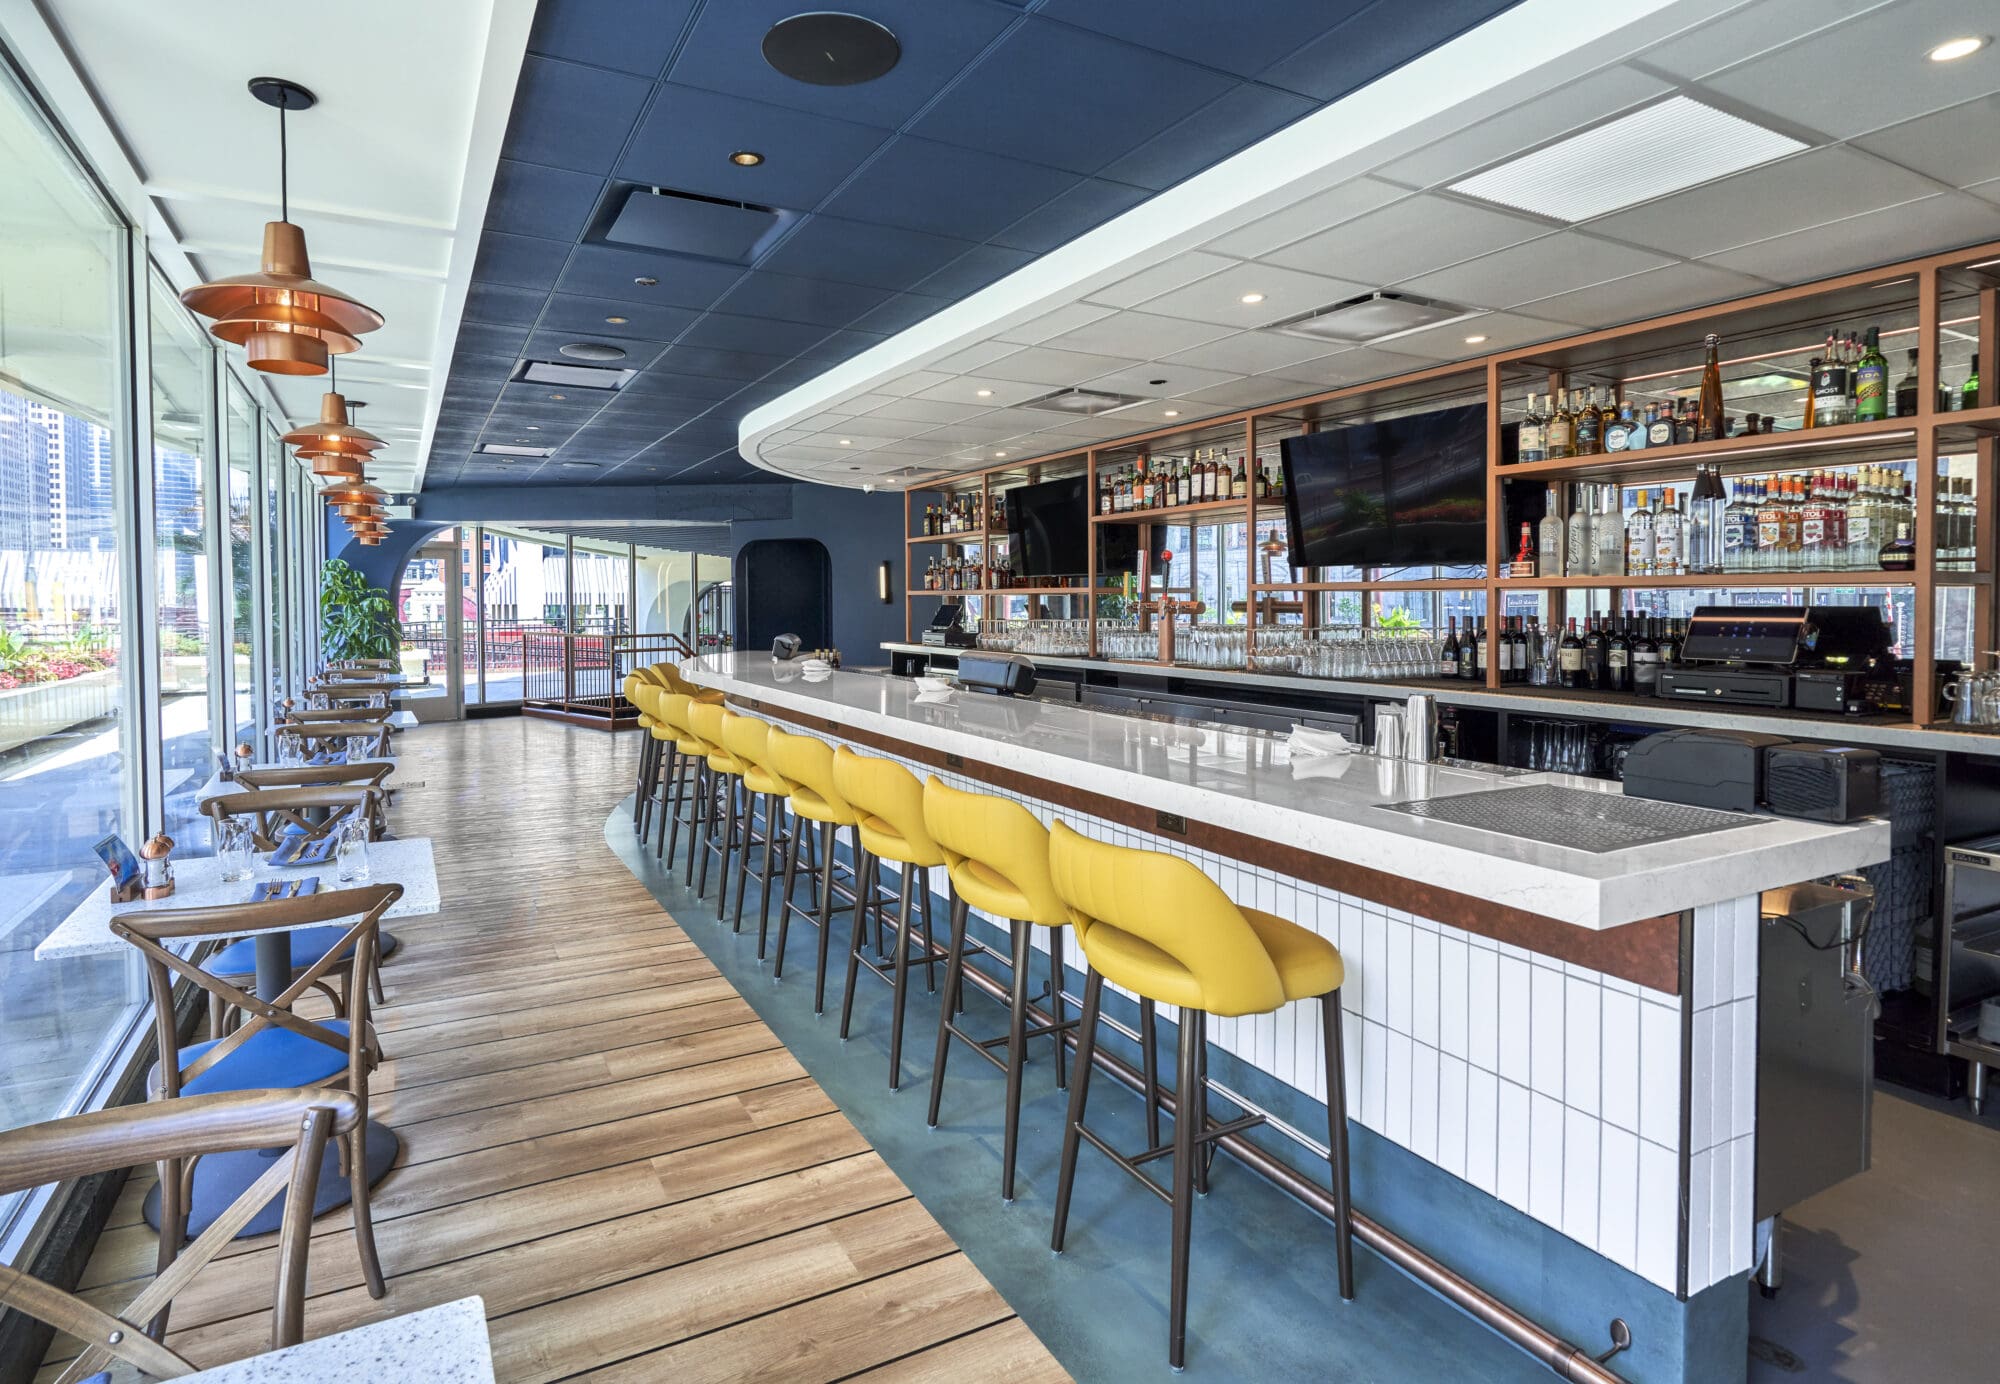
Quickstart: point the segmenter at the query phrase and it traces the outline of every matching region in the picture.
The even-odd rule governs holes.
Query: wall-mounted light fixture
[[[892,564],[890,560],[883,560],[880,564],[878,570],[878,596],[881,604],[892,604]]]

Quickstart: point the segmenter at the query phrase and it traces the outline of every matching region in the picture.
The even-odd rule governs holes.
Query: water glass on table
[[[214,848],[221,870],[220,879],[226,883],[244,882],[253,877],[255,860],[253,835],[248,819],[236,816],[224,816],[213,819]]]
[[[344,883],[369,881],[372,877],[367,848],[368,824],[363,820],[352,813],[340,824],[336,852],[336,871],[338,880]]]
[[[354,763],[371,758],[377,738],[371,735],[354,735],[346,738],[345,747],[348,763]]]

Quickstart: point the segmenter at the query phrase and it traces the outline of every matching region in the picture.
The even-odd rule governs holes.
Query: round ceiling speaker
[[[593,362],[611,362],[624,359],[627,353],[624,349],[604,343],[590,342],[573,342],[559,347],[559,354],[569,358]]]
[[[893,33],[881,24],[857,15],[835,12],[806,12],[781,20],[766,33],[761,46],[764,57],[777,72],[804,83],[826,86],[845,86],[873,81],[891,71],[901,58],[901,46]]]

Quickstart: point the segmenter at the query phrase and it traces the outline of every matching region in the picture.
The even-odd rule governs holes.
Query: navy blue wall
[[[743,580],[742,545],[757,539],[811,537],[824,543],[831,559],[833,640],[851,667],[887,662],[878,644],[903,637],[902,593],[906,582],[903,501],[901,493],[868,493],[846,488],[801,485],[794,487],[793,515],[788,519],[736,522],[730,526],[733,569],[740,590]],[[883,560],[891,561],[891,602],[883,605],[878,596],[878,570]]]

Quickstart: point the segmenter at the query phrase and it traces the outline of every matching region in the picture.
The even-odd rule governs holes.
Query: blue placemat
[[[272,901],[280,898],[301,897],[316,893],[320,883],[319,877],[313,876],[298,880],[283,880],[263,881],[254,886],[250,902]]]
[[[323,864],[332,858],[337,843],[334,835],[330,834],[313,839],[299,836],[288,837],[274,849],[268,859],[271,866],[301,866]]]

